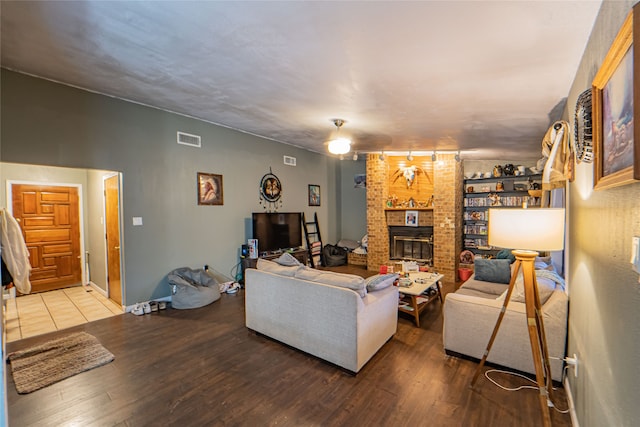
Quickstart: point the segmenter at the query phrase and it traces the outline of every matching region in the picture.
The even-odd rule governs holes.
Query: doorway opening
[[[117,313],[122,307],[125,284],[122,275],[124,264],[121,214],[122,174],[116,171],[82,169],[9,163],[1,162],[0,177],[4,185],[0,185],[0,199],[12,215],[18,219],[28,248],[32,265],[32,293],[44,295],[55,288],[70,293],[74,289],[108,300]],[[85,322],[105,316],[93,315],[90,310],[84,316]],[[46,296],[43,301],[52,301],[51,296]],[[61,321],[52,320],[57,324],[65,324]],[[115,249],[118,254],[108,252]],[[34,314],[43,314],[41,310]]]

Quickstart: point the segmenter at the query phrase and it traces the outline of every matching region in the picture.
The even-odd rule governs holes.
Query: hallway
[[[67,328],[100,319],[122,314],[124,310],[95,290],[88,291],[81,286],[52,291],[20,296],[16,298],[10,298],[6,300],[6,331],[7,343],[30,337]]]

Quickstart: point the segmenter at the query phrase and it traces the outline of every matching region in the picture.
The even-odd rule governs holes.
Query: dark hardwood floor
[[[435,301],[424,312],[420,328],[416,328],[408,317],[400,317],[397,333],[355,377],[332,365],[250,331],[244,325],[244,290],[234,295],[225,295],[212,305],[194,310],[167,310],[142,316],[125,314],[49,334],[10,343],[6,351],[15,351],[75,331],[85,331],[92,334],[116,356],[112,363],[81,374],[27,395],[18,395],[9,371],[7,389],[9,422],[11,426],[50,426],[71,425],[94,426],[117,425],[134,426],[151,425],[210,426],[214,425],[255,426],[269,425],[292,426],[423,426],[541,426],[536,390],[510,392],[501,390],[482,377],[473,391],[468,386],[477,365],[471,361],[446,356],[443,351],[441,304]],[[551,410],[553,426],[571,426],[570,417]],[[557,406],[566,407],[564,390],[556,390]],[[504,385],[522,384],[524,380],[501,376]],[[454,284],[444,284],[445,291],[453,289]]]

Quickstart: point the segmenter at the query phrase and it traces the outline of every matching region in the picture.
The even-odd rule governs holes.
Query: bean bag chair
[[[169,283],[172,288],[172,299],[171,304],[173,308],[180,309],[189,309],[202,307],[212,303],[220,298],[220,292],[217,280],[202,269],[193,270],[187,267],[183,267],[171,271],[168,275],[168,279]]]
[[[348,251],[344,248],[336,245],[326,244],[323,249],[323,260],[325,266],[339,266],[347,264],[347,255]]]

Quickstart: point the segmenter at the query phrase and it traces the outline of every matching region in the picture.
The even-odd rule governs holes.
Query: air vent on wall
[[[186,145],[199,148],[201,147],[201,137],[197,135],[190,134],[178,131],[177,134],[177,143],[179,144]]]
[[[294,157],[284,155],[284,164],[287,165],[292,166],[296,166],[296,158]]]

